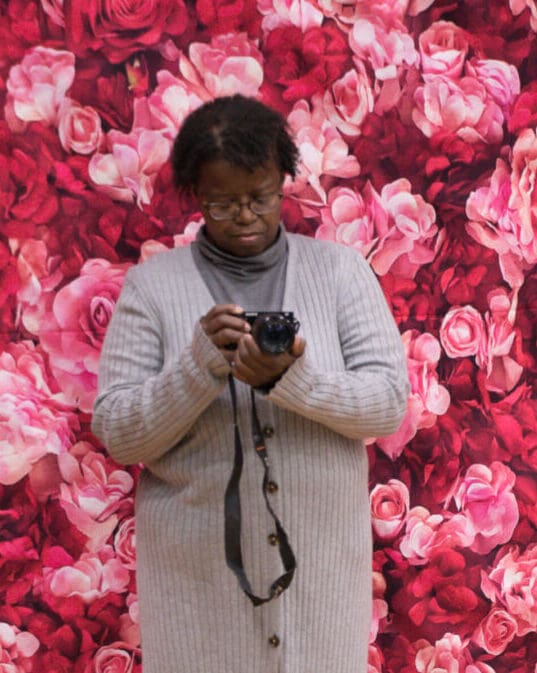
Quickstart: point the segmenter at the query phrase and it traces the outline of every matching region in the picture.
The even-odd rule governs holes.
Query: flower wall
[[[173,137],[187,114],[207,99],[237,92],[258,97],[286,114],[303,156],[298,180],[285,186],[284,218],[289,230],[354,247],[366,257],[381,282],[406,346],[411,385],[407,416],[396,435],[369,443],[374,552],[374,620],[371,628],[370,673],[535,673],[537,669],[537,272],[537,5],[536,0],[157,0],[135,3],[98,0],[6,0],[0,7],[0,348],[0,671],[8,673],[140,673],[141,657],[137,616],[133,500],[139,469],[116,466],[89,430],[101,343],[127,268],[164,249],[189,243],[200,225],[200,213],[174,193],[167,159]]]

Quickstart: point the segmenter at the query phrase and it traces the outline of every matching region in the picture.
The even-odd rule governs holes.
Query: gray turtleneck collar
[[[192,244],[192,254],[197,267],[216,303],[236,303],[248,311],[278,311],[282,309],[288,251],[288,246],[284,228],[281,225],[278,235],[274,243],[260,254],[249,257],[237,257],[216,247],[207,237],[203,226],[199,231],[196,239]]]

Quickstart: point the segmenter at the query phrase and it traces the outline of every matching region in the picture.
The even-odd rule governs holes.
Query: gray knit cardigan
[[[232,467],[234,449],[227,362],[202,331],[198,320],[214,303],[187,247],[158,254],[129,271],[103,346],[93,427],[114,459],[124,464],[145,463],[136,497],[137,573],[144,673],[365,673],[371,609],[371,538],[367,484],[368,464],[362,440],[395,432],[406,409],[408,385],[401,339],[375,276],[360,254],[343,246],[288,233],[289,253],[283,309],[296,312],[307,345],[305,354],[292,365],[267,396],[256,393],[258,410],[266,439],[274,484],[270,499],[289,536],[298,564],[294,582],[280,598],[254,608],[225,564],[223,496]],[[249,387],[237,381],[241,433],[245,447],[245,464],[241,487],[244,565],[255,592],[262,596],[282,569],[273,529],[261,492],[262,466],[251,445]]]

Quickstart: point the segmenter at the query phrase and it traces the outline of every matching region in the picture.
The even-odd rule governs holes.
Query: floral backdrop
[[[286,114],[303,157],[299,177],[285,188],[284,219],[289,229],[359,249],[378,276],[397,321],[406,348],[411,384],[407,416],[396,435],[369,443],[374,552],[374,612],[369,651],[370,673],[535,673],[537,669],[537,191],[537,0],[178,0],[4,0],[0,5],[0,242],[0,673],[140,673],[142,664],[137,616],[133,498],[140,467],[126,469],[113,463],[89,429],[101,343],[127,268],[166,248],[188,244],[200,226],[200,213],[174,193],[167,159],[173,138],[186,114],[214,96],[238,92],[258,97]]]

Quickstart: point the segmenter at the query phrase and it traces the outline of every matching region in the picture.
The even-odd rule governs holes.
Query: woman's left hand
[[[262,352],[251,334],[245,334],[239,340],[237,349],[234,353],[232,368],[233,375],[238,379],[254,387],[266,386],[276,382],[295,361],[299,357],[304,353],[306,344],[305,340],[296,335],[290,351],[275,355]]]

